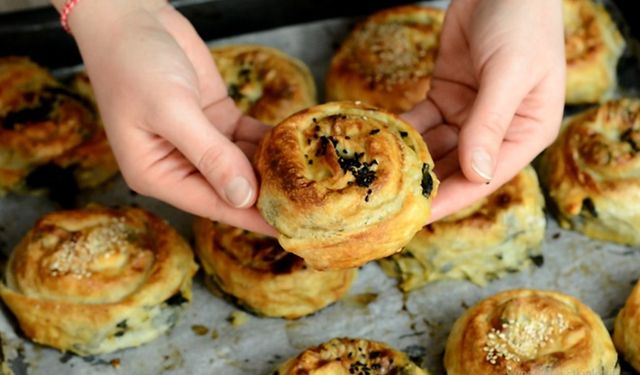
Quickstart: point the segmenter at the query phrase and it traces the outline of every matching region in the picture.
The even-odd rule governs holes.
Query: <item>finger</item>
[[[244,141],[257,144],[264,136],[264,135],[271,127],[251,117],[247,116],[242,116],[234,132],[233,139],[237,141]]]
[[[506,142],[500,151],[495,175],[491,182],[485,184],[469,181],[461,171],[456,172],[445,178],[441,179],[437,194],[432,204],[432,214],[430,220],[432,222],[463,209],[483,197],[493,192],[512,178],[530,162],[534,155],[528,152],[523,152],[523,147],[528,147],[531,145],[520,142]]]
[[[428,99],[425,99],[417,104],[413,109],[400,115],[400,117],[411,124],[418,132],[423,133],[429,129],[443,122],[443,117],[434,102]]]
[[[166,6],[159,14],[160,21],[182,49],[192,64],[198,79],[199,87],[201,98],[201,106],[205,106],[211,103],[216,102],[227,96],[227,88],[216,67],[211,53],[190,22],[171,6]]]
[[[439,159],[443,157],[456,147],[458,142],[458,127],[442,124],[432,128],[423,133],[423,137],[428,147],[430,153],[433,159]]]
[[[453,174],[460,171],[457,149],[453,149],[447,154],[443,157],[435,161],[434,172],[440,181],[445,180]]]
[[[464,174],[471,182],[485,182],[493,180],[501,144],[519,106],[531,88],[522,79],[527,76],[525,64],[522,59],[496,56],[484,67],[479,84],[479,89],[468,118],[462,126],[459,136],[459,147],[461,168]]]
[[[248,160],[253,160],[253,158],[257,149],[257,145],[254,143],[247,142],[243,141],[239,141],[235,142],[236,146],[244,153]]]
[[[213,187],[220,197],[233,207],[244,208],[251,206],[255,201],[257,189],[257,182],[251,164],[241,150],[214,126],[208,121],[196,100],[186,94],[182,95],[176,92],[169,105],[161,106],[162,110],[154,114],[152,121],[156,121],[159,135],[175,146],[200,172]],[[224,111],[227,101],[223,100],[219,111]]]

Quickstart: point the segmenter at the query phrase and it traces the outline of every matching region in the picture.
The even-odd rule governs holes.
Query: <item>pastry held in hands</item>
[[[578,104],[602,102],[611,98],[616,88],[617,82],[616,66],[625,46],[625,42],[604,6],[595,0],[563,0],[563,12],[565,35],[565,46],[567,67],[566,76],[566,104]]]
[[[613,338],[616,347],[626,361],[630,363],[637,371],[640,371],[640,282],[636,284],[622,309],[619,313],[615,321]]]
[[[211,53],[218,69],[227,87],[228,93],[242,112],[270,125],[275,125],[288,116],[298,111],[316,104],[316,90],[314,80],[307,66],[301,61],[275,48],[258,45],[228,45],[211,48]]]
[[[240,304],[259,315],[295,319],[315,312],[338,300],[348,291],[357,273],[357,269],[318,271],[308,268],[303,259],[282,249],[276,239],[198,217],[194,225],[195,249],[207,276],[206,282],[212,283],[214,287],[229,295]]]
[[[429,88],[439,44],[439,37],[444,17],[444,10],[436,8],[413,5],[405,5],[384,10],[370,16],[356,27],[342,44],[332,59],[326,81],[326,91],[328,100],[359,100],[398,113],[405,112],[424,99]]]
[[[318,346],[309,348],[304,351],[296,357],[290,359],[281,365],[272,375],[299,375],[303,374],[314,375],[370,374],[428,375],[428,372],[424,370],[411,361],[406,354],[398,351],[383,343],[364,339],[342,338],[336,338]]]
[[[466,311],[455,323],[447,341],[444,363],[448,375],[521,374],[549,374],[553,375],[574,374],[620,374],[616,352],[608,332],[601,319],[588,307],[574,298],[557,292],[522,289],[502,292],[481,301]]]
[[[90,207],[84,209],[54,212],[42,217],[19,243],[11,255],[5,273],[5,283],[0,285],[0,296],[15,315],[24,334],[35,342],[84,355],[104,353],[149,342],[171,328],[175,323],[183,304],[191,300],[191,280],[197,268],[189,245],[167,222],[146,211],[135,208],[112,209],[97,207]]]
[[[491,280],[527,267],[533,262],[541,262],[542,258],[540,246],[544,238],[545,226],[544,199],[540,190],[537,176],[532,167],[528,166],[521,172],[491,195],[480,200],[470,207],[429,225],[422,229],[400,253],[379,261],[384,271],[399,280],[399,285],[402,290],[407,291],[420,287],[429,282],[442,279],[467,279],[482,286]]]
[[[283,248],[300,256],[313,268],[322,269],[356,267],[368,261],[390,255],[400,250],[427,221],[430,215],[431,200],[437,189],[438,181],[433,173],[433,163],[422,137],[408,124],[395,115],[357,102],[334,102],[310,108],[293,115],[268,132],[260,143],[256,155],[256,166],[262,181],[257,205],[264,218],[279,231],[278,239]]]
[[[569,118],[565,122],[559,138],[545,152],[540,163],[540,174],[541,180],[555,206],[555,212],[562,227],[575,229],[595,239],[634,245],[640,244],[640,208],[635,202],[640,202],[640,99],[625,98],[609,102]]]

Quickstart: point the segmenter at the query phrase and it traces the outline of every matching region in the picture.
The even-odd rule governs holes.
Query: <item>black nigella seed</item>
[[[421,184],[423,197],[424,196],[428,198],[430,195],[433,189],[433,180],[429,170],[429,165],[425,163],[423,163],[422,170],[422,175],[423,173]]]
[[[380,132],[380,129],[374,129],[372,130],[371,130],[369,134],[372,135],[374,135]]]
[[[404,131],[401,131],[399,132],[401,137],[403,137],[403,138],[408,136],[408,132]]]
[[[582,208],[588,212],[592,217],[598,217],[594,202],[591,198],[584,198],[582,204]]]
[[[534,264],[538,267],[541,267],[544,263],[544,256],[542,255],[533,255],[529,257]]]

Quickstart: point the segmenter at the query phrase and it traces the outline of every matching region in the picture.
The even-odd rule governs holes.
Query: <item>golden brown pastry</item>
[[[617,78],[616,69],[618,61],[625,47],[625,41],[603,5],[593,0],[563,0],[565,39],[565,47],[567,66],[566,81],[566,104],[577,104],[603,102],[611,98],[617,84]]]
[[[325,271],[317,271],[307,268],[303,259],[282,249],[276,239],[205,219],[200,218],[194,223],[195,250],[207,275],[207,280],[255,313],[266,316],[294,319],[313,313],[336,301],[346,293],[357,273],[356,269]]]
[[[521,374],[545,374],[554,375],[577,374],[598,374],[615,375],[620,373],[616,352],[608,332],[601,320],[591,309],[574,298],[557,292],[521,289],[503,292],[483,300],[466,311],[455,323],[446,345],[444,363],[448,375]]]
[[[616,347],[624,359],[628,362],[638,371],[640,371],[640,282],[636,284],[622,309],[619,313],[615,321],[613,340]]]
[[[310,108],[288,118],[265,135],[256,152],[256,165],[262,182],[257,206],[266,220],[279,231],[278,239],[283,248],[300,256],[312,267],[318,269],[330,269],[357,267],[368,261],[390,255],[400,250],[429,219],[431,198],[437,191],[438,181],[433,171],[433,162],[421,135],[397,116],[356,102],[334,102]]]
[[[562,227],[575,229],[592,238],[628,244],[640,244],[640,210],[634,202],[640,202],[640,100],[627,98],[608,102],[598,107],[568,118],[559,137],[545,152],[540,163],[540,178],[555,206],[555,212]]]
[[[336,338],[318,346],[309,348],[304,351],[296,357],[290,359],[278,367],[272,375],[333,375],[366,374],[428,375],[427,371],[422,369],[410,360],[407,355],[392,348],[384,343],[362,339],[342,338]]]
[[[527,167],[514,178],[491,195],[483,199],[466,209],[429,225],[422,229],[400,253],[379,261],[384,271],[398,279],[400,288],[406,292],[422,286],[429,282],[441,279],[468,279],[480,285],[484,285],[489,281],[510,272],[516,272],[529,266],[532,260],[540,262],[542,258],[540,246],[544,238],[545,227],[544,200],[540,190],[536,173],[531,167]]]
[[[398,113],[406,111],[425,98],[428,90],[439,44],[439,37],[445,11],[437,8],[412,5],[405,5],[384,10],[370,16],[353,30],[343,43],[332,59],[326,81],[326,92],[327,100],[359,100]]]
[[[98,207],[90,207],[78,210],[53,212],[40,219],[15,248],[9,260],[5,274],[5,283],[0,284],[0,296],[15,315],[24,334],[35,342],[82,355],[104,353],[149,342],[172,327],[183,304],[191,300],[191,279],[197,268],[189,245],[167,222],[150,213],[138,208],[113,209]]]
[[[44,164],[91,138],[97,127],[95,114],[54,79],[51,74],[26,58],[16,57],[0,58],[0,192],[21,189],[24,178],[36,167]]]
[[[52,163],[62,168],[71,170],[78,187],[81,189],[93,188],[101,185],[112,177],[118,173],[119,169],[104,130],[100,117],[97,115],[98,128],[91,137],[76,147],[55,158]],[[92,110],[97,114],[98,110],[96,102],[88,76],[83,72],[75,75],[71,85],[73,90],[88,102],[87,105],[91,106]]]
[[[288,116],[298,111],[316,104],[316,90],[313,78],[307,66],[301,61],[274,48],[257,45],[229,45],[210,49],[217,67],[227,87],[229,95],[243,112],[269,125],[275,125]]]

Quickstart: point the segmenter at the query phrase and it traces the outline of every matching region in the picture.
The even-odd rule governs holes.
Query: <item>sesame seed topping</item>
[[[51,276],[63,276],[69,274],[79,279],[92,276],[92,272],[89,269],[90,263],[100,257],[109,257],[118,252],[126,251],[128,243],[127,238],[126,225],[123,218],[113,218],[105,224],[93,227],[84,231],[72,232],[70,236],[62,242],[53,254],[48,269]]]
[[[487,340],[483,350],[486,354],[486,361],[495,366],[502,357],[505,361],[519,362],[523,359],[535,358],[539,350],[545,345],[554,341],[553,336],[562,333],[568,328],[568,324],[562,314],[558,314],[554,317],[550,317],[546,315],[540,316],[534,319],[523,317],[516,320],[505,320],[499,329],[493,328],[487,335]]]

